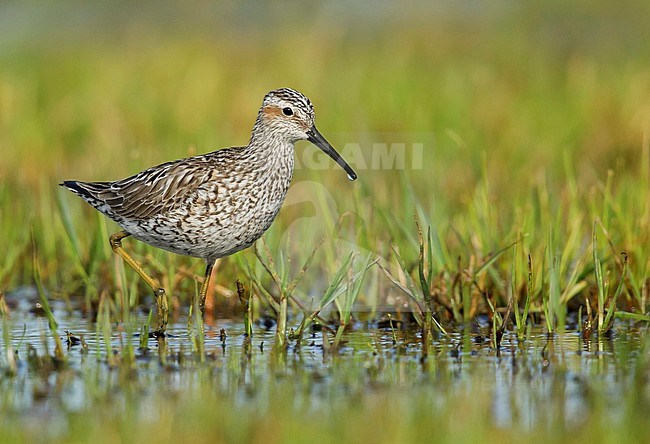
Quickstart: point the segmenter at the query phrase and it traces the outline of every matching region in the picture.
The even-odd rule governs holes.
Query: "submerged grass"
[[[96,354],[97,364],[82,361],[86,353],[73,344],[66,352],[70,367],[52,367],[45,342],[28,356],[30,371],[39,377],[25,378],[24,346],[19,345],[17,354],[18,376],[2,376],[0,442],[29,442],[38,437],[49,442],[89,441],[110,442],[154,439],[163,443],[183,439],[201,442],[257,442],[270,439],[286,442],[355,442],[363,438],[379,442],[409,442],[429,440],[502,442],[522,439],[552,439],[559,442],[645,442],[650,436],[644,417],[649,402],[646,395],[648,363],[647,329],[619,328],[621,340],[585,339],[573,333],[549,337],[539,328],[529,335],[525,345],[514,347],[517,335],[505,333],[504,342],[509,344],[500,357],[476,336],[436,339],[425,362],[409,349],[409,344],[419,340],[410,332],[381,331],[353,333],[339,354],[329,354],[316,345],[306,346],[302,352],[282,360],[259,349],[260,343],[275,336],[274,331],[254,338],[252,345],[242,338],[221,346],[218,340],[209,340],[205,352],[182,350],[193,334],[158,343],[158,358],[153,354],[154,345],[138,352],[136,361],[130,361],[121,334],[105,337],[106,350]],[[31,409],[50,412],[42,427],[37,417],[20,414]],[[96,325],[106,333],[110,328],[105,318]],[[232,338],[243,331],[227,323]],[[26,386],[27,393],[12,388],[13,384]],[[372,345],[364,343],[373,335],[378,335]],[[13,402],[5,397],[13,392]]]
[[[632,14],[599,1],[586,23],[579,6],[549,1],[543,6],[520,4],[507,14],[496,12],[472,20],[408,8],[386,19],[390,33],[377,32],[379,24],[366,17],[353,27],[337,17],[303,20],[271,19],[273,26],[247,18],[242,25],[249,37],[210,26],[175,35],[138,9],[124,13],[151,25],[125,34],[104,28],[95,38],[49,40],[39,36],[16,47],[0,35],[0,171],[0,311],[3,333],[2,367],[7,378],[21,377],[15,338],[9,334],[12,313],[21,311],[2,297],[35,288],[51,329],[54,363],[67,361],[49,302],[60,302],[94,322],[91,349],[106,366],[129,375],[147,355],[152,299],[143,283],[113,255],[106,238],[118,227],[55,185],[63,179],[116,179],[168,160],[246,141],[262,95],[274,87],[293,86],[314,99],[320,129],[360,173],[358,183],[350,184],[336,167],[320,162],[312,147],[298,146],[294,183],[281,214],[258,247],[219,262],[213,315],[242,318],[248,340],[244,357],[215,371],[215,350],[205,343],[220,330],[213,316],[204,325],[194,304],[196,262],[128,240],[128,246],[168,291],[173,322],[185,323],[188,340],[181,352],[160,339],[156,363],[171,373],[184,366],[178,357],[190,353],[199,376],[176,400],[161,402],[169,392],[156,393],[150,401],[161,405],[154,415],[146,419],[135,394],[139,383],[119,382],[122,397],[115,401],[103,376],[85,375],[86,407],[62,412],[74,436],[87,437],[106,429],[105,442],[150,436],[169,441],[185,434],[198,439],[259,440],[270,426],[280,441],[314,436],[326,442],[337,436],[350,440],[413,441],[435,428],[437,440],[514,440],[487,412],[494,401],[488,390],[445,391],[440,375],[463,374],[450,369],[434,344],[443,340],[456,355],[487,335],[499,359],[511,352],[513,367],[530,358],[511,349],[529,343],[534,328],[561,335],[566,328],[597,337],[599,347],[630,324],[650,322],[650,71],[645,61],[650,50],[647,26],[637,20],[649,6],[639,3]],[[235,374],[229,385],[254,376],[258,332],[275,327],[278,354],[270,372],[287,375],[292,351],[325,337],[337,381],[358,389],[358,396],[326,398],[327,408],[300,405],[303,387],[277,381],[264,389],[274,405],[260,411],[211,381],[216,371]],[[622,363],[612,371],[625,375],[623,420],[608,428],[608,395],[595,383],[580,384],[590,403],[578,425],[557,429],[561,414],[536,408],[534,425],[516,433],[517,438],[558,437],[587,441],[648,438],[640,413],[647,404],[648,341],[644,339],[631,370]],[[346,374],[336,365],[359,325],[386,325],[396,349],[389,352],[369,339],[379,357]],[[382,380],[380,375],[399,372],[403,365],[429,366],[414,379],[438,382],[431,388],[444,404],[397,379]],[[0,401],[1,440],[34,439],[31,428],[5,427],[16,410],[5,393]],[[415,343],[423,362],[403,364],[397,357]],[[589,33],[593,20],[618,34]],[[221,349],[231,348],[232,337],[219,332]],[[567,390],[561,381],[551,378],[549,391]],[[421,333],[406,340],[403,330],[417,325]],[[380,437],[371,425],[379,421],[386,426]],[[536,401],[565,399],[537,393]],[[319,375],[299,374],[316,386]],[[129,339],[139,330],[138,350]],[[108,399],[97,416],[88,413]]]

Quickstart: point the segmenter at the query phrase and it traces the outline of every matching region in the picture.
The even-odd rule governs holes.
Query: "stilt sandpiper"
[[[233,147],[161,164],[124,179],[110,182],[64,181],[61,185],[74,192],[95,208],[116,222],[124,230],[110,236],[110,244],[113,250],[142,277],[153,290],[156,300],[159,319],[159,333],[164,334],[168,320],[168,304],[165,291],[122,246],[122,239],[129,236],[154,246],[175,253],[204,259],[206,263],[205,278],[200,291],[199,304],[203,312],[210,276],[216,259],[233,254],[252,245],[270,226],[280,210],[292,178],[294,167],[294,143],[300,140],[309,140],[325,152],[345,170],[350,180],[356,180],[356,173],[316,129],[313,106],[308,98],[293,89],[283,88],[270,92],[265,96],[253,128],[249,144],[243,147]]]

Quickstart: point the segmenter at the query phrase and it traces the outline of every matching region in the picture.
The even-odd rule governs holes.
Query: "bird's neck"
[[[254,131],[259,128],[255,128],[248,147],[246,148],[249,153],[249,158],[259,164],[262,170],[270,172],[280,173],[287,177],[291,177],[293,173],[294,163],[294,143],[281,135],[270,131]]]
[[[270,161],[274,158],[282,157],[286,158],[290,156],[293,160],[294,152],[294,142],[289,139],[280,131],[275,131],[271,128],[263,127],[258,120],[254,126],[248,148],[256,154],[263,157],[266,161]]]

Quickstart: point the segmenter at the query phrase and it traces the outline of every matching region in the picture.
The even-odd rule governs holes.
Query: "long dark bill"
[[[307,133],[309,141],[318,147],[328,155],[342,167],[347,172],[348,178],[352,181],[357,180],[357,175],[349,165],[332,146],[319,132],[315,126],[312,127]]]

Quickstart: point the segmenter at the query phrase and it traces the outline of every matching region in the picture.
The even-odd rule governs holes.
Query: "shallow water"
[[[274,331],[256,326],[249,355],[244,350],[243,322],[239,319],[217,319],[205,324],[205,363],[193,352],[192,331],[187,324],[188,312],[182,312],[169,327],[165,353],[156,339],[149,339],[147,348],[140,351],[137,327],[146,323],[145,315],[134,315],[131,331],[119,324],[112,324],[110,351],[97,331],[97,324],[86,318],[81,311],[58,302],[52,305],[60,336],[65,343],[65,330],[84,337],[88,347],[73,345],[65,349],[67,365],[62,369],[47,370],[34,363],[36,358],[53,354],[55,346],[45,317],[32,313],[33,298],[14,295],[7,299],[12,303],[10,315],[6,318],[12,345],[18,356],[17,374],[10,376],[5,373],[0,380],[2,410],[14,413],[25,428],[45,427],[48,436],[59,436],[66,428],[70,413],[92,410],[96,404],[107,400],[127,408],[135,396],[142,405],[159,402],[161,396],[182,397],[208,391],[228,401],[234,408],[253,408],[259,411],[271,408],[279,389],[290,396],[296,410],[315,411],[342,402],[368,402],[373,394],[388,390],[404,394],[404,400],[396,396],[395,403],[408,402],[411,395],[429,396],[434,406],[452,402],[457,393],[480,394],[489,399],[491,420],[498,427],[518,426],[527,429],[558,418],[567,426],[580,425],[597,397],[611,408],[612,417],[620,416],[630,387],[631,372],[642,350],[642,339],[645,327],[619,322],[610,337],[602,340],[584,340],[576,330],[549,336],[540,328],[532,328],[526,341],[519,343],[514,333],[505,333],[498,353],[490,344],[487,327],[467,334],[460,332],[435,339],[429,357],[423,359],[419,332],[415,329],[394,331],[376,328],[375,324],[357,323],[354,329],[345,335],[346,344],[335,354],[324,352],[322,332],[313,332],[298,345],[291,341],[286,354],[273,352]],[[119,364],[129,342],[135,350],[134,364]],[[140,408],[137,413],[143,421],[155,413]],[[6,344],[2,344],[2,368],[6,367]],[[225,330],[225,340],[220,337],[221,329]]]

